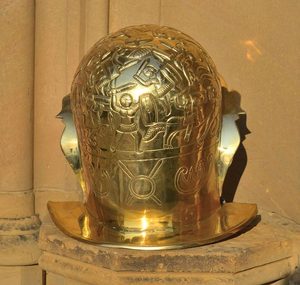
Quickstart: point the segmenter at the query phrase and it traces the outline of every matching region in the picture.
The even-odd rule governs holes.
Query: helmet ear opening
[[[232,163],[234,156],[236,153],[241,141],[239,130],[236,122],[239,118],[239,115],[245,113],[241,108],[240,103],[241,101],[239,92],[233,91],[228,91],[227,85],[222,76],[218,75],[221,81],[222,89],[222,122],[221,129],[220,140],[218,148],[218,153],[219,153],[217,162],[218,176],[218,185],[220,196],[223,192],[223,187],[226,176],[229,168]],[[225,202],[224,198],[221,197],[221,201]]]
[[[60,143],[62,151],[69,164],[73,170],[76,175],[79,172],[81,167],[79,147],[77,134],[74,122],[70,104],[70,95],[68,94],[63,98],[62,103],[62,109],[56,117],[62,120],[65,126],[63,131],[61,137]]]
[[[61,149],[68,163],[72,169],[75,174],[80,185],[84,193],[85,185],[83,179],[80,153],[78,140],[77,133],[73,119],[73,115],[71,109],[70,94],[63,97],[62,104],[62,109],[56,116],[56,118],[61,119],[65,126],[62,133],[60,143]]]
[[[247,165],[247,154],[243,142],[250,132],[246,124],[247,115],[241,106],[241,95],[235,90],[231,90],[229,91],[226,83],[223,78],[219,74],[222,86],[222,106],[223,122],[225,121],[228,123],[223,123],[222,136],[224,138],[226,137],[226,132],[228,133],[228,137],[232,140],[231,147],[233,156],[226,161],[231,163],[226,166],[226,163],[220,161],[220,157],[225,155],[220,153],[225,149],[228,142],[223,145],[226,139],[220,141],[219,159],[218,163],[220,164],[218,171],[220,172],[219,187],[222,203],[227,202],[233,202],[236,191],[241,177]],[[234,144],[237,146],[236,150],[234,150]],[[234,139],[236,137],[236,142],[234,143]]]

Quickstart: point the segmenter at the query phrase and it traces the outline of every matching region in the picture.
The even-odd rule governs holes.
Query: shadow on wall
[[[239,117],[236,122],[240,135],[241,141],[239,146],[233,158],[232,164],[230,166],[226,175],[222,190],[221,199],[226,202],[233,202],[234,198],[240,180],[246,167],[247,163],[247,153],[245,148],[242,142],[246,139],[246,135],[251,133],[247,127],[247,115],[245,111],[241,107],[241,94],[234,90],[229,92],[227,88],[222,88],[222,93],[224,98],[226,95],[226,100],[223,100],[224,103],[223,108],[223,113],[239,113]]]

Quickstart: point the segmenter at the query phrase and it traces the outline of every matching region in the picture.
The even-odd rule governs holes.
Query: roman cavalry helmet
[[[221,204],[219,193],[226,173],[240,140],[233,113],[222,113],[222,102],[227,99],[221,93],[222,84],[213,62],[201,45],[190,37],[172,28],[149,25],[127,27],[105,37],[93,46],[81,62],[75,75],[70,94],[64,98],[62,111],[58,116],[63,119],[66,126],[61,141],[62,150],[80,182],[84,195],[84,202],[49,202],[48,207],[53,221],[65,233],[77,239],[101,244],[105,246],[141,249],[158,249],[181,248],[216,242],[236,233],[249,224],[257,214],[257,207],[253,204],[231,203]]]

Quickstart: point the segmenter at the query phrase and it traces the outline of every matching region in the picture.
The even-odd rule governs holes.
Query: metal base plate
[[[50,202],[48,204],[48,209],[52,219],[58,228],[67,235],[82,241],[99,244],[102,246],[120,248],[147,250],[156,250],[175,249],[191,247],[212,243],[223,240],[237,233],[243,229],[253,221],[257,214],[257,208],[256,204],[231,203],[227,203],[218,209],[215,213],[204,220],[200,221],[191,228],[178,229],[172,233],[168,232],[142,231],[138,232],[122,231],[105,226],[101,221],[97,220],[88,214],[84,206],[81,202]]]

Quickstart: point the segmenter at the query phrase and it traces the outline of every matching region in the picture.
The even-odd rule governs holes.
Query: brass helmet
[[[75,238],[109,246],[142,249],[162,249],[187,247],[215,242],[230,236],[249,224],[257,214],[256,204],[227,203],[221,206],[219,191],[235,151],[240,141],[233,114],[222,114],[222,98],[220,78],[211,59],[201,45],[190,37],[172,28],[149,25],[129,27],[107,36],[96,43],[82,60],[75,75],[70,95],[63,100],[63,109],[59,116],[64,119],[66,126],[61,142],[64,154],[78,177],[84,193],[84,202],[49,202],[48,207],[53,220],[62,231]]]

